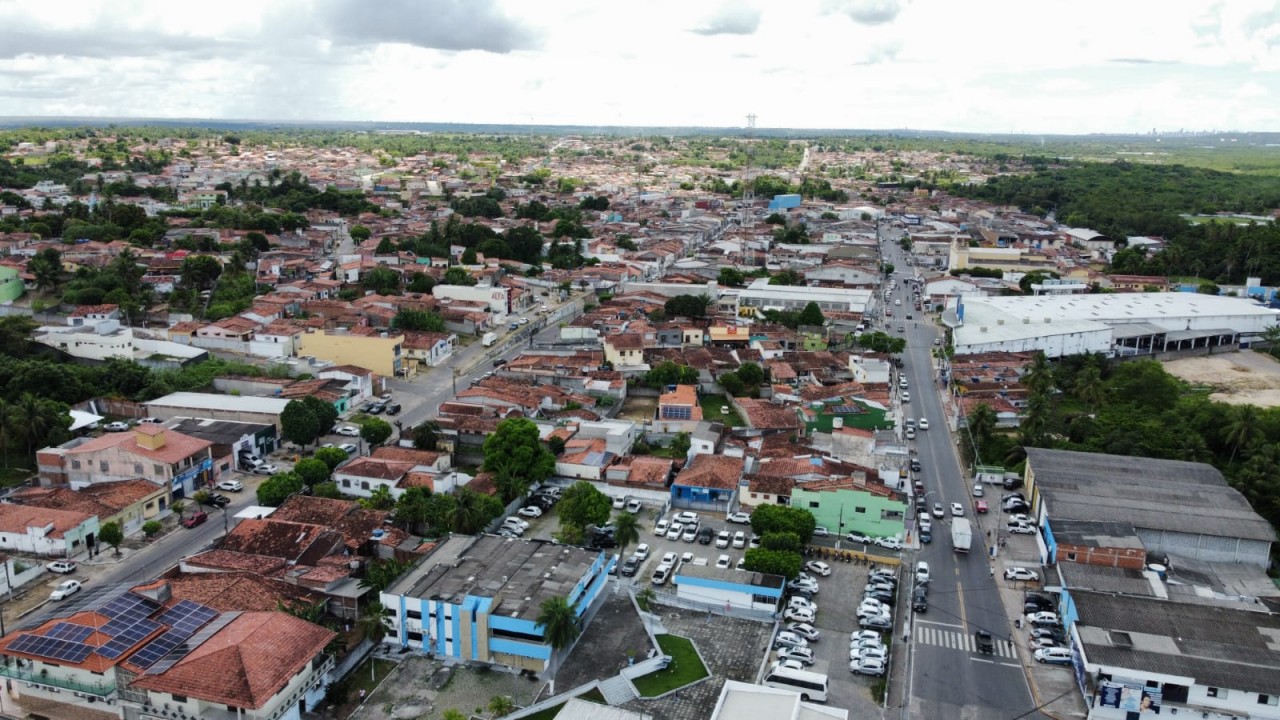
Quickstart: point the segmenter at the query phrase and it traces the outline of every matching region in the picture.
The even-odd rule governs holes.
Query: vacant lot
[[[1268,355],[1249,351],[1204,357],[1180,359],[1164,363],[1165,369],[1173,375],[1194,384],[1214,388],[1210,399],[1231,404],[1251,404],[1263,407],[1280,407],[1280,362]]]

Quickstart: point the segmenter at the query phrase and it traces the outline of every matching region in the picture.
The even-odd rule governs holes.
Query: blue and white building
[[[600,595],[608,579],[608,570],[615,557],[600,551],[545,542],[485,535],[450,537],[413,569],[380,594],[392,630],[388,640],[445,658],[503,665],[516,669],[543,672],[554,666],[554,653],[537,621],[543,601],[556,597],[566,598],[581,619]]]
[[[677,597],[683,600],[700,603],[711,608],[746,609],[772,612],[777,610],[784,594],[785,580],[782,576],[727,568],[721,569],[706,565],[684,564],[678,569],[673,580],[677,588]]]

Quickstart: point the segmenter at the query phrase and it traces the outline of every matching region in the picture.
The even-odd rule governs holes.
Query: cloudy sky
[[[694,126],[743,126],[747,113],[757,113],[759,127],[921,129],[987,132],[1068,133],[1198,129],[1280,130],[1280,0],[772,0],[521,0],[224,0],[214,3],[160,0],[0,0],[0,115]]]

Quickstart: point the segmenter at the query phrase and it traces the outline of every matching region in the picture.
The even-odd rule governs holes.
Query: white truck
[[[482,342],[483,346],[487,348],[491,346],[496,343],[497,338],[496,333],[492,332],[487,332],[483,335]]]
[[[953,519],[951,529],[954,552],[958,552],[969,553],[972,541],[972,531],[968,519],[958,517]]]

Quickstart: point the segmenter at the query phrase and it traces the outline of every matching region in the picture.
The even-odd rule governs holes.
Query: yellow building
[[[386,377],[402,376],[407,372],[411,374],[416,363],[406,363],[403,346],[404,336],[398,332],[380,332],[370,329],[354,328],[349,330],[343,329],[327,332],[309,331],[301,335],[298,354],[308,356],[342,365],[354,365],[371,370],[378,375]]]

